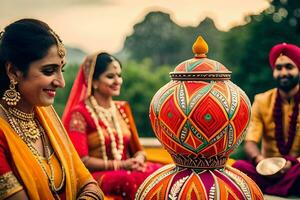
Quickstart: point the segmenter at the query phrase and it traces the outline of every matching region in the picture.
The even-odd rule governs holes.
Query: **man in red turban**
[[[275,45],[271,50],[269,56],[269,60],[270,64],[272,67],[273,71],[273,75],[278,84],[278,88],[284,91],[282,92],[288,93],[294,89],[295,93],[298,89],[297,84],[298,86],[299,80],[299,76],[295,75],[297,74],[297,67],[299,71],[300,65],[300,50],[298,46],[291,44],[282,43],[282,44]],[[288,71],[292,72],[292,74],[283,74],[285,73],[283,68],[285,63],[290,64],[285,66],[286,67]],[[291,68],[293,64],[294,68],[294,71],[290,71],[290,66]],[[292,95],[287,95],[290,96],[294,96]]]
[[[300,49],[297,45],[282,43],[274,46],[271,50],[269,56],[269,61],[273,71],[273,77],[277,84],[277,87],[260,94],[256,94],[252,107],[252,115],[245,139],[244,147],[245,151],[249,158],[249,161],[240,160],[235,162],[233,166],[241,170],[253,179],[260,187],[263,192],[269,194],[282,196],[295,195],[300,196],[300,192],[299,188],[300,182],[300,124],[299,112],[300,92],[299,86],[300,68]],[[256,167],[259,162],[269,157],[280,157],[285,158],[286,162],[284,167],[280,171],[273,175],[265,176],[256,172]],[[261,141],[261,148],[258,147]],[[267,166],[267,168],[272,168],[272,166]]]

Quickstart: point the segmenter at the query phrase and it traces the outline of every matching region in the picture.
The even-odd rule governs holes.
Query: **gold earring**
[[[18,83],[15,80],[11,79],[10,82],[9,89],[5,91],[3,96],[2,99],[5,100],[7,104],[11,106],[15,106],[18,102],[21,99],[20,94],[17,90],[16,92],[15,85]]]

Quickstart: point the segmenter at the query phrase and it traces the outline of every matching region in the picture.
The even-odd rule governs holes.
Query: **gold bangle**
[[[88,193],[87,193],[84,195],[93,199],[98,200],[99,199],[98,195],[94,194],[90,192]]]
[[[101,197],[91,193],[86,193],[86,194],[77,198],[77,200],[99,200],[103,199],[101,195]]]
[[[138,157],[143,157],[145,163],[146,161],[146,153],[143,151],[139,151],[135,153],[133,157],[137,158]]]
[[[124,166],[124,162],[123,161],[119,161],[119,169],[125,169]]]
[[[116,170],[116,164],[114,159],[113,162],[113,170]]]
[[[76,199],[78,200],[90,200],[90,197],[86,196],[80,196],[80,197]]]
[[[103,199],[103,193],[101,191],[97,190],[95,191],[90,191],[89,194],[94,196],[98,198],[95,199],[99,200],[98,199],[100,200]]]
[[[78,200],[88,200],[92,199],[95,200],[99,200],[103,199],[103,195],[102,192],[97,190],[98,191],[85,191],[82,193],[80,195],[77,199]]]
[[[107,160],[103,160],[104,164],[104,170],[107,170],[108,166]]]

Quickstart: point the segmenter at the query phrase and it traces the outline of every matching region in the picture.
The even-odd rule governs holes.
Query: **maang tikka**
[[[16,92],[15,86],[17,83],[17,81],[13,80],[12,78],[10,81],[9,89],[5,91],[3,96],[2,99],[6,101],[7,105],[14,106],[17,104],[20,99],[21,99],[20,94],[17,90]]]

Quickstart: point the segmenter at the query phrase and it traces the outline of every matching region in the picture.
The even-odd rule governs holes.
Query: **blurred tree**
[[[192,45],[198,35],[202,35],[209,44],[212,51],[209,51],[208,56],[214,57],[215,59],[220,57],[222,49],[221,32],[217,30],[214,23],[211,19],[207,18],[196,27],[182,27],[173,22],[169,14],[161,12],[150,12],[143,21],[135,25],[133,34],[126,38],[123,51],[129,54],[129,58],[139,61],[143,60],[145,58],[151,58],[153,61],[153,67],[166,64],[171,65],[177,65],[182,61],[192,57]]]
[[[285,21],[285,22],[288,26],[293,27],[294,31],[300,34],[300,4],[299,0],[272,0],[270,8],[266,12],[271,15],[274,22],[278,22]]]
[[[269,67],[268,56],[270,49],[276,44],[284,42],[298,44],[298,46],[300,41],[298,29],[299,19],[297,12],[300,12],[299,8],[299,2],[296,0],[275,0],[271,3],[269,8],[259,15],[255,15],[247,17],[249,23],[245,26],[236,27],[229,31],[224,37],[224,43],[223,58],[233,72],[232,80],[240,86],[247,93],[251,100],[253,100],[254,95],[274,87],[271,68]],[[297,5],[298,7],[292,7]]]
[[[207,56],[212,59],[220,61],[222,59],[223,43],[224,32],[221,31],[217,29],[215,25],[213,20],[210,18],[206,18],[197,25],[199,26],[193,27],[182,27],[183,31],[183,33],[180,39],[181,39],[183,44],[184,44],[182,49],[181,50],[182,54],[181,52],[182,57],[184,60],[190,58],[192,55],[192,46],[198,36],[202,36],[205,40],[209,46],[209,50]]]
[[[130,58],[140,61],[147,57],[151,57],[153,61],[154,65],[169,64],[174,64],[174,59],[177,60],[178,59],[176,53],[181,48],[182,44],[182,40],[180,40],[181,34],[181,28],[170,19],[170,15],[162,12],[151,12],[146,15],[144,20],[134,26],[134,33],[126,38],[124,48],[130,51]]]
[[[117,99],[126,100],[130,103],[139,133],[140,136],[147,137],[154,137],[149,118],[149,106],[152,98],[156,92],[161,86],[165,84],[170,80],[169,75],[171,68],[168,66],[162,66],[158,68],[154,71],[153,66],[152,60],[148,59],[144,59],[143,61],[139,63],[132,61],[123,64],[123,84],[121,94]]]

